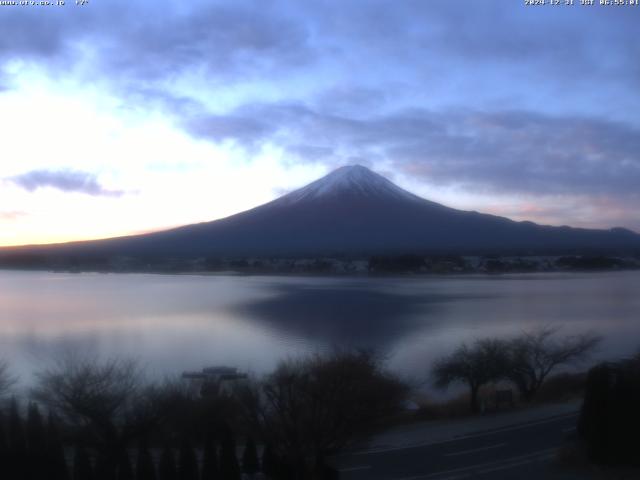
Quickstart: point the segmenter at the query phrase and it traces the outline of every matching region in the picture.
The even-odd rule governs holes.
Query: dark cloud
[[[637,81],[640,77],[640,43],[634,41],[637,22],[625,9],[585,8],[526,8],[509,0],[491,0],[484,2],[419,1],[289,2],[283,1],[193,2],[162,6],[150,1],[130,2],[117,0],[80,9],[53,9],[44,14],[36,9],[12,9],[0,17],[0,61],[16,59],[35,62],[107,87],[121,96],[127,108],[160,109],[171,114],[192,135],[219,141],[233,140],[249,148],[268,140],[284,145],[292,156],[331,162],[330,154],[364,157],[372,161],[392,155],[405,159],[448,156],[452,174],[459,178],[482,176],[467,153],[479,158],[495,154],[493,165],[511,149],[520,156],[525,148],[496,138],[493,145],[473,134],[455,134],[453,127],[459,122],[471,129],[466,115],[424,113],[424,109],[519,110],[532,113],[555,111],[558,117],[603,116],[628,120],[640,109]],[[228,112],[208,113],[203,105],[215,103],[219,90],[224,103],[238,85],[253,84],[255,104]],[[499,172],[507,172],[510,161],[504,156]],[[287,99],[286,103],[273,105],[271,96]],[[433,167],[430,175],[447,176],[445,172]],[[555,165],[570,162],[555,155]],[[190,79],[179,90],[173,87],[186,78]],[[230,104],[245,102],[241,95]],[[0,85],[12,85],[8,76]],[[198,84],[190,90],[189,81]]]
[[[214,83],[258,75],[277,75],[282,69],[303,65],[310,57],[305,28],[270,7],[268,3],[238,2],[232,6],[214,2],[196,2],[188,8],[166,5],[161,8],[154,2],[130,2],[115,0],[105,4],[76,9],[71,15],[64,9],[43,13],[34,9],[18,9],[0,17],[0,29],[4,32],[0,44],[0,59],[17,59],[39,62],[53,68],[78,68],[74,72],[134,94],[141,94],[140,81],[147,82],[144,93],[166,97],[167,84],[184,74],[193,73]]]
[[[383,160],[393,163],[399,173],[422,178],[431,183],[464,185],[472,188],[496,192],[558,193],[567,192],[620,195],[636,193],[640,181],[640,129],[628,124],[597,118],[574,116],[553,116],[527,111],[508,111],[488,112],[464,110],[437,112],[421,109],[410,109],[363,119],[325,113],[300,104],[264,104],[241,107],[228,117],[218,115],[193,121],[188,128],[204,136],[211,129],[211,141],[234,140],[240,145],[276,144],[302,161],[315,162],[320,158],[329,162],[344,163],[346,159],[356,157],[372,161]],[[257,118],[266,120],[257,123]]]
[[[330,86],[328,100],[338,111],[366,109],[395,100],[404,93],[406,85],[428,97],[450,85],[459,85],[461,98],[475,85],[480,97],[501,92],[526,96],[565,89],[565,95],[573,96],[600,80],[599,87],[610,92],[623,85],[637,87],[639,44],[634,41],[637,19],[625,9],[589,8],[528,9],[509,0],[458,3],[447,0],[394,2],[375,0],[347,2],[293,2],[283,1],[193,2],[159,6],[155,2],[114,0],[72,10],[65,8],[42,11],[30,8],[7,9],[0,18],[0,60],[17,59],[38,62],[115,86],[123,95],[144,100],[166,97],[176,79],[187,73],[217,88],[230,82],[252,81],[268,83],[279,89],[294,75],[302,75],[304,83]],[[142,81],[147,96],[139,96]]]
[[[10,182],[29,191],[34,191],[38,189],[48,187],[57,189],[66,192],[74,192],[86,194],[93,196],[100,196],[115,197],[122,196],[125,192],[121,190],[114,190],[108,189],[101,185],[96,176],[90,173],[73,170],[34,170],[6,179]]]
[[[366,115],[372,112],[378,111],[383,108],[388,104],[390,91],[379,88],[361,87],[353,85],[349,86],[345,85],[337,85],[323,91],[318,94],[313,100],[313,104],[320,108],[329,109],[336,114],[352,114],[357,111],[362,115]]]
[[[563,192],[629,200],[640,186],[640,118],[638,21],[635,9],[595,7],[528,8],[511,0],[454,2],[447,0],[289,2],[285,0],[221,2],[211,1],[176,2],[158,7],[157,2],[113,0],[81,9],[7,9],[0,18],[0,65],[14,59],[33,63],[99,84],[120,96],[126,108],[161,108],[192,136],[218,142],[233,142],[251,152],[267,144],[280,146],[294,162],[350,163],[392,164],[398,173],[445,185],[457,185],[488,193],[558,194]],[[87,176],[87,190],[102,191],[95,177]],[[0,85],[11,85],[10,69],[6,69]],[[52,180],[49,186],[65,185]]]
[[[544,76],[554,71],[556,77],[586,72],[593,78],[594,72],[610,69],[615,66],[634,67],[640,48],[636,42],[632,42],[638,19],[623,9],[601,8],[576,8],[546,9],[526,8],[509,0],[491,0],[480,2],[452,2],[448,0],[437,0],[426,2],[419,0],[390,3],[384,0],[369,0],[365,2],[350,2],[337,10],[332,2],[308,7],[317,13],[323,26],[331,29],[333,35],[343,41],[335,47],[346,55],[361,55],[367,52],[376,52],[387,62],[395,56],[401,64],[411,59],[409,69],[436,68],[433,74],[440,75],[439,69],[447,69],[451,62],[464,61],[468,68],[475,69],[485,63],[492,67],[514,67],[520,70],[522,65],[552,67],[543,71]],[[619,48],[612,50],[611,45],[629,44],[629,48]],[[375,68],[381,66],[362,63],[362,69]],[[574,82],[581,79],[573,76]]]
[[[274,125],[268,121],[264,121],[249,117],[228,115],[209,115],[207,116],[197,117],[186,122],[185,126],[188,131],[196,137],[200,137],[219,142],[226,140],[232,140],[237,142],[246,147],[250,146],[263,139],[274,132]]]
[[[415,110],[405,111],[400,114],[371,117],[365,119],[330,113],[299,103],[246,104],[228,115],[201,116],[186,123],[187,130],[194,134],[207,137],[206,132],[214,124],[213,134],[209,138],[214,141],[224,139],[237,141],[241,145],[246,142],[253,144],[260,142],[275,143],[303,155],[305,150],[317,152],[321,149],[325,151],[352,150],[363,153],[368,149],[375,150],[381,143],[388,146],[410,142],[423,135],[426,130],[439,130],[445,127],[438,120],[437,115],[422,111]]]
[[[477,112],[453,114],[442,119],[449,125],[443,132],[425,135],[411,144],[397,145],[386,151],[401,171],[436,182],[455,183],[492,192],[556,194],[567,193],[584,193],[613,196],[635,194],[640,181],[640,130],[632,125],[596,118],[572,116],[550,116],[532,112],[515,111],[511,112]]]
[[[151,106],[155,106],[162,110],[171,112],[178,117],[186,117],[196,115],[202,112],[203,106],[200,102],[185,95],[174,94],[160,88],[152,86],[142,81],[139,85],[131,86],[127,89],[127,103],[125,108],[135,107],[148,111]]]
[[[34,12],[34,8],[12,8],[11,11],[4,11],[0,19],[0,24],[3,34],[0,38],[0,58],[44,59],[62,54],[66,47],[65,32],[70,33],[74,28],[74,22],[69,21],[61,11],[48,13],[43,15],[43,12]]]
[[[161,16],[131,25],[123,25],[119,35],[106,38],[101,53],[101,68],[135,80],[152,80],[172,78],[186,72],[195,72],[215,83],[232,78],[238,80],[244,77],[252,78],[256,75],[277,75],[280,69],[305,63],[308,57],[305,31],[293,22],[270,11],[265,3],[259,10],[239,4],[232,7],[213,4],[178,15]]]
[[[331,161],[332,157],[336,156],[333,148],[328,146],[321,146],[309,144],[293,144],[286,147],[289,154],[295,156],[296,159],[300,159],[304,161],[311,162]]]

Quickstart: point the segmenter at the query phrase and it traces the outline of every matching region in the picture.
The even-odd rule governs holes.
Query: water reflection
[[[600,356],[626,355],[640,346],[640,271],[587,275],[540,275],[488,277],[357,278],[124,275],[63,274],[4,271],[0,273],[0,356],[9,359],[15,371],[27,378],[33,369],[41,368],[55,352],[83,348],[99,355],[136,356],[156,374],[173,373],[217,363],[230,363],[246,370],[268,371],[284,356],[336,346],[372,346],[389,354],[391,367],[424,376],[431,361],[463,341],[490,335],[507,336],[534,325],[561,325],[568,334],[592,329],[606,336]]]
[[[404,295],[379,291],[375,289],[351,288],[341,289],[291,285],[281,285],[275,290],[276,294],[271,297],[237,305],[235,309],[236,313],[251,318],[260,323],[265,323],[287,335],[294,335],[318,342],[339,346],[351,346],[384,348],[420,325],[419,314],[436,314],[439,298],[419,295]]]

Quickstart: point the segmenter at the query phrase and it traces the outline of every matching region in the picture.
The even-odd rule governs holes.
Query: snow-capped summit
[[[424,200],[399,187],[384,177],[361,165],[347,165],[339,168],[306,186],[292,192],[280,198],[276,203],[287,204],[292,204],[300,201],[345,196],[355,197],[420,201]]]

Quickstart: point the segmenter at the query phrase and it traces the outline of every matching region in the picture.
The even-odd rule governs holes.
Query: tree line
[[[385,417],[401,411],[409,389],[385,368],[380,358],[368,351],[337,351],[330,354],[308,356],[284,361],[270,374],[239,383],[229,390],[211,383],[196,391],[182,378],[149,383],[137,362],[120,359],[102,360],[66,355],[36,374],[35,386],[29,391],[29,403],[23,406],[15,397],[10,400],[0,421],[0,471],[2,479],[103,480],[199,480],[257,478],[280,480],[337,479],[338,472],[327,460]],[[6,364],[0,366],[0,393],[9,394],[13,383]],[[48,412],[44,421],[42,411]]]
[[[270,374],[241,381],[228,390],[213,382],[196,391],[183,378],[149,382],[137,362],[124,359],[94,359],[66,353],[37,373],[27,401],[12,398],[0,412],[0,464],[6,479],[99,480],[239,480],[244,477],[283,480],[337,479],[339,474],[329,459],[404,409],[412,388],[385,368],[384,359],[372,352],[350,350],[304,356],[283,361]],[[443,387],[458,381],[469,385],[471,412],[479,412],[479,390],[489,382],[510,381],[518,390],[523,401],[530,402],[554,369],[585,358],[601,340],[594,335],[560,337],[555,329],[543,328],[509,339],[482,339],[463,345],[434,363],[431,373],[436,385]],[[9,398],[14,382],[6,363],[0,363],[0,395]]]

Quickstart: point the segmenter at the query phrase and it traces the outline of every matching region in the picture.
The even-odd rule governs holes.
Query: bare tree
[[[37,383],[32,396],[45,404],[68,423],[80,429],[85,437],[91,442],[100,455],[98,459],[105,474],[105,478],[110,478],[128,442],[138,436],[154,422],[155,418],[152,410],[146,408],[145,397],[146,391],[141,372],[136,362],[131,360],[101,360],[87,358],[72,354],[67,354],[55,360],[52,367],[37,374]]]
[[[507,373],[506,369],[509,361],[508,348],[505,342],[497,339],[482,339],[476,341],[471,345],[463,344],[451,354],[436,361],[432,371],[436,386],[440,388],[447,388],[450,384],[458,382],[467,384],[470,390],[470,408],[473,413],[480,412],[478,395],[480,388],[486,384],[504,378]]]
[[[256,382],[241,389],[239,394],[251,425],[276,452],[295,472],[295,478],[311,478],[311,472],[321,464],[326,455],[339,451],[385,416],[398,411],[406,397],[407,386],[383,370],[381,363],[371,352],[336,352],[329,355],[316,355],[282,362],[275,371],[261,382]]]
[[[70,353],[57,359],[52,367],[37,373],[37,386],[33,391],[34,397],[46,403],[71,423],[79,424],[102,423],[106,421],[114,424],[121,420],[140,388],[141,378],[140,371],[135,361],[114,359],[103,361],[79,357]]]
[[[592,333],[558,338],[558,328],[546,326],[522,334],[509,342],[509,370],[508,377],[516,386],[522,399],[527,402],[531,401],[551,372],[561,366],[581,361],[587,358],[600,342],[601,337]]]

